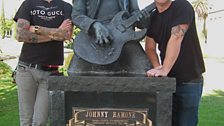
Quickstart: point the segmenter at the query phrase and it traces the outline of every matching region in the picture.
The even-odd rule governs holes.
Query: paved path
[[[12,69],[15,69],[16,65],[18,61],[18,59],[22,45],[22,43],[16,41],[16,40],[10,38],[6,38],[4,39],[0,39],[0,48],[3,53],[3,55],[6,55],[18,57],[13,59],[7,60],[3,61],[8,64],[10,66],[11,66]]]
[[[204,88],[204,94],[212,93],[213,90],[223,90],[224,92],[224,78],[222,73],[224,70],[224,57],[221,59],[209,58],[205,58],[206,72],[204,75],[204,79],[205,83]]]
[[[3,55],[13,56],[16,57],[16,58],[8,60],[3,61],[6,63],[10,66],[11,66],[12,70],[15,69],[16,66],[18,61],[18,58],[20,54],[23,42],[22,44],[22,42],[18,42],[15,40],[10,38],[6,38],[4,39],[0,39],[0,48],[3,53]],[[64,51],[65,53],[65,57],[67,57],[67,54],[71,52],[72,52],[72,50],[66,49]]]

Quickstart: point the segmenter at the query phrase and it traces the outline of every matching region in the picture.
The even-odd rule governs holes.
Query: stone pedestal
[[[118,108],[141,109],[148,109],[147,117],[152,121],[153,126],[171,126],[172,104],[172,95],[175,91],[176,88],[175,79],[171,78],[163,77],[154,78],[140,77],[108,77],[92,76],[58,77],[54,76],[49,78],[48,82],[49,86],[50,102],[50,126],[65,126],[72,117],[73,107],[88,108]]]

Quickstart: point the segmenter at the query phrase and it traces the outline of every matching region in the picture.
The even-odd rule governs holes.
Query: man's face
[[[165,4],[170,2],[172,0],[154,0],[156,3],[161,4]]]

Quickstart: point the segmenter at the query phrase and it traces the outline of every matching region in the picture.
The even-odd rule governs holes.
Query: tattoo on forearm
[[[38,41],[38,37],[34,36],[33,35],[30,39],[30,42],[35,43],[39,42]]]
[[[16,33],[17,31],[17,36],[16,36],[18,41],[20,42],[33,43],[38,43],[47,42],[53,40],[62,41],[67,40],[71,38],[71,31],[68,31],[68,29],[53,28],[39,27],[39,32],[37,33],[33,33],[29,31],[30,26],[30,22],[24,19],[18,19],[17,24]]]
[[[174,27],[173,27],[171,31],[171,34],[177,36],[184,36],[187,31],[187,27],[186,29],[180,27],[182,26],[178,25]]]
[[[43,36],[37,35],[33,33],[32,33],[29,31],[30,23],[29,21],[23,19],[19,19],[17,22],[16,32],[17,34],[17,40],[21,42],[31,43],[35,43],[46,42],[50,40],[49,38]]]
[[[18,41],[28,42],[32,43],[36,43],[37,41],[37,37],[33,34],[30,32],[29,33],[30,22],[26,21],[28,20],[19,19],[17,23],[17,30],[16,28],[17,33],[17,37]]]
[[[40,27],[40,34],[45,36],[49,36],[50,38],[54,40],[63,41],[67,39],[69,35],[69,32],[65,30],[58,28],[52,28]]]

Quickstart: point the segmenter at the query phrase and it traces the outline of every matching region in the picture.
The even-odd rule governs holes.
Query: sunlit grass
[[[16,85],[12,83],[11,72],[11,68],[2,62],[0,62],[0,126],[19,126],[19,122],[18,105],[17,90]]]
[[[199,113],[199,126],[224,126],[224,91],[220,90],[215,90],[214,93],[203,96],[202,99],[200,106]]]

